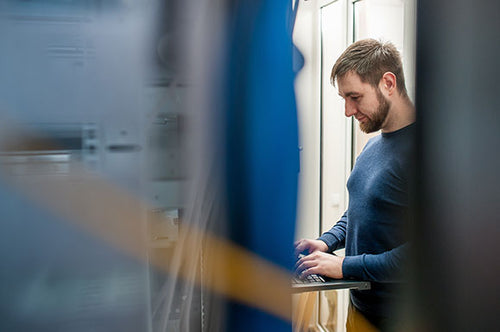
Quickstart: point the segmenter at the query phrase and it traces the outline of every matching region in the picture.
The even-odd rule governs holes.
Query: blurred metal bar
[[[500,2],[493,0],[471,1],[442,1],[418,0],[417,78],[417,105],[420,130],[418,203],[419,213],[415,228],[415,255],[413,299],[413,331],[492,331],[498,329],[498,314],[500,310],[500,261],[497,256],[500,251],[499,203],[500,199],[500,181],[498,175],[500,164],[499,148],[500,144],[499,124],[500,100],[498,96],[500,89],[500,19]]]

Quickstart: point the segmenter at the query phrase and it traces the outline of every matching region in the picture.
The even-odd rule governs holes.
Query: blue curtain
[[[229,7],[228,64],[226,75],[226,162],[226,179],[229,211],[229,234],[232,240],[264,258],[289,270],[293,269],[292,252],[295,226],[297,189],[299,164],[297,113],[294,92],[294,49],[291,37],[294,17],[290,1],[268,0],[232,1]],[[229,303],[228,308],[228,331],[291,331],[291,322],[282,320],[264,312],[236,303]],[[301,57],[295,53],[295,60],[295,70],[300,67]]]

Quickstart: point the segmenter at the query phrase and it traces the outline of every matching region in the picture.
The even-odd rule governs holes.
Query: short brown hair
[[[392,43],[379,41],[372,39],[364,39],[351,44],[342,54],[337,60],[332,69],[331,76],[331,82],[335,87],[335,79],[342,77],[351,71],[359,75],[361,81],[366,82],[375,87],[377,87],[384,73],[388,72],[392,72],[396,77],[397,88],[401,95],[407,96],[404,75],[400,53]]]

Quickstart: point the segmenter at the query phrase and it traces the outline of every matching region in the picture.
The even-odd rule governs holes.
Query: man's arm
[[[345,243],[347,220],[347,210],[337,223],[328,231],[322,234],[318,239],[326,243],[328,247],[328,251],[331,252],[345,247]]]
[[[295,266],[297,270],[305,275],[314,274],[318,274],[337,279],[353,279],[380,282],[394,282],[403,280],[403,264],[407,255],[409,243],[407,243],[389,251],[379,254],[366,254],[354,256],[339,257],[335,255],[322,252],[316,252],[300,259]]]
[[[322,234],[319,238],[315,240],[311,239],[300,239],[294,243],[295,249],[295,254],[297,255],[303,252],[312,253],[317,251],[324,252],[331,252],[337,249],[343,248],[345,245],[345,240],[347,217],[346,218],[347,213],[346,211],[339,221],[328,231]]]
[[[394,282],[401,281],[404,277],[403,272],[404,268],[403,267],[408,258],[409,243],[406,243],[393,249],[379,254],[365,254],[354,256],[346,256],[342,265],[343,278],[363,280],[378,282]]]

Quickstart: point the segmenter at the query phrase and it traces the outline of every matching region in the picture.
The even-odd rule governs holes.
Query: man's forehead
[[[338,93],[342,96],[348,96],[354,94],[358,94],[366,90],[371,85],[362,81],[359,75],[353,72],[349,72],[337,78]]]

